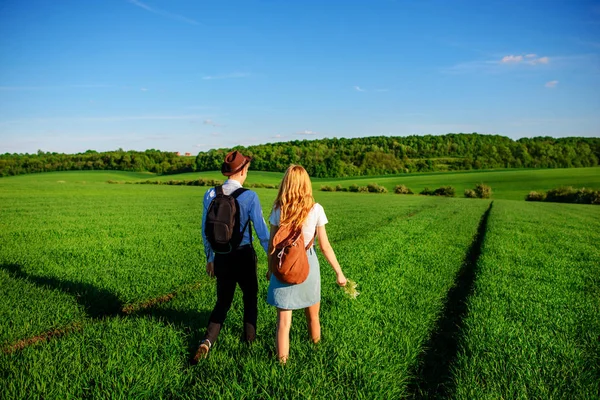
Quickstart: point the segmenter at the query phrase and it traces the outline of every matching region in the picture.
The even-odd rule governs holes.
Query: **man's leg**
[[[234,296],[236,285],[236,280],[234,276],[231,276],[228,266],[215,262],[215,271],[217,283],[216,285],[217,299],[215,306],[209,318],[209,324],[205,338],[206,339],[210,340],[211,346],[215,342],[222,326],[225,321],[228,312],[231,306]]]
[[[216,304],[209,318],[209,323],[203,340],[192,362],[197,363],[200,358],[205,358],[210,349],[217,339],[228,312],[231,306],[235,292],[236,282],[235,278],[231,276],[229,265],[230,260],[225,257],[216,256],[215,261],[215,274],[217,281],[217,299]]]
[[[241,250],[237,265],[239,273],[238,274],[239,278],[238,282],[243,293],[244,313],[244,328],[246,341],[250,342],[254,341],[256,334],[256,326],[258,309],[257,304],[258,287],[257,268],[257,263],[256,254],[253,248],[249,247]]]

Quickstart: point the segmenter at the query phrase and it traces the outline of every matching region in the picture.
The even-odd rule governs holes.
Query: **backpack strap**
[[[249,227],[250,233],[250,244],[251,246],[253,241],[252,232],[252,227],[250,222],[250,218],[248,218],[248,219],[241,231],[242,237],[243,239],[243,235],[245,232],[247,227]],[[235,190],[230,196],[237,200],[238,196],[250,189],[244,188],[243,187]]]
[[[237,199],[240,195],[248,190],[247,188],[239,188],[229,195],[231,196],[235,199]]]
[[[313,237],[309,243],[306,247],[305,250],[307,250],[311,248],[315,240],[317,234],[317,230],[315,228],[315,233]]]
[[[224,194],[223,190],[222,185],[219,185],[215,186],[215,189],[216,195],[222,195]]]

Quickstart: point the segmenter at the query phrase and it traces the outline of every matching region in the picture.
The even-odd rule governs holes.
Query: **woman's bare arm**
[[[273,251],[273,239],[275,235],[279,228],[279,226],[275,225],[271,225],[270,231],[270,235],[268,247],[267,262],[268,260],[268,268],[266,276],[266,279],[269,280],[271,275],[273,266],[271,264],[271,258],[270,256]]]
[[[324,225],[317,227],[317,237],[319,242],[319,246],[322,252],[336,274],[337,284],[341,286],[346,286],[346,279],[337,260],[336,256],[332,247],[328,239],[325,227]]]

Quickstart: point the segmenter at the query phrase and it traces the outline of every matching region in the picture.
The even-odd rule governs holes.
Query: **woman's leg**
[[[277,358],[282,364],[286,364],[289,354],[289,334],[291,326],[292,318],[292,310],[286,310],[277,308],[277,325],[276,344]]]
[[[311,339],[314,343],[320,342],[321,334],[319,316],[320,302],[309,307],[305,308],[305,313],[307,321],[308,328]]]

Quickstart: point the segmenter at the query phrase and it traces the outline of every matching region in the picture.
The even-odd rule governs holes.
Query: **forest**
[[[565,138],[541,137],[514,139],[498,135],[468,134],[455,134],[398,137],[378,136],[359,138],[338,138],[270,143],[246,147],[238,146],[233,148],[253,157],[251,170],[282,172],[292,163],[298,163],[304,166],[312,177],[336,177],[378,175],[419,172],[508,168],[560,168],[597,166],[600,158],[600,138],[569,137]],[[121,149],[107,152],[98,152],[91,150],[77,154],[52,153],[39,151],[35,154],[0,154],[0,176],[7,176],[40,172],[76,170],[108,170],[145,171],[161,174],[219,170],[225,154],[232,149],[222,148],[199,153],[196,157],[180,156],[174,152],[165,152],[153,149],[143,151],[125,151]]]

